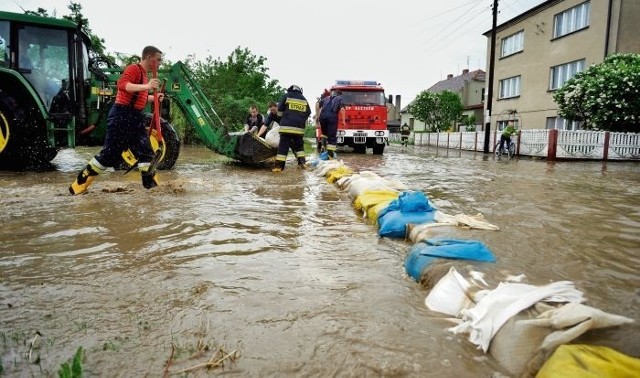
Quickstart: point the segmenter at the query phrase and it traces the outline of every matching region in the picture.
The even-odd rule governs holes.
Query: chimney
[[[388,97],[388,103],[391,104],[393,103],[392,98],[393,100],[393,96],[390,94]]]
[[[462,74],[468,74],[469,73],[469,69],[463,69]]]
[[[447,79],[452,79],[453,78],[453,74],[448,74],[447,77]]]
[[[396,101],[395,106],[397,110],[396,116],[399,120],[400,118],[400,111],[402,110],[401,105],[401,95],[396,95]]]

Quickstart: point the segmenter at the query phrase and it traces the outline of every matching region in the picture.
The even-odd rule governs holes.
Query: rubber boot
[[[155,171],[151,171],[147,169],[148,170],[141,170],[141,174],[142,182],[144,188],[149,189],[156,187],[159,185],[158,175]]]
[[[283,171],[285,166],[285,162],[276,160],[275,165],[276,165],[272,170],[272,172],[277,173],[281,172]]]
[[[297,162],[298,160],[298,169],[305,170],[306,168],[306,161],[305,157],[298,157]]]
[[[86,192],[88,187],[90,186],[94,179],[100,172],[99,168],[92,166],[91,164],[87,164],[87,165],[78,175],[74,182],[69,186],[69,192],[73,195],[77,195]]]
[[[328,160],[333,160],[335,159],[335,155],[333,150],[329,150],[327,151],[328,153]]]

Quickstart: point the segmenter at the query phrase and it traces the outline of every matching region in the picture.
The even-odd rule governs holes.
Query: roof
[[[456,92],[464,88],[469,82],[474,81],[478,81],[485,82],[485,71],[478,69],[478,70],[467,72],[457,76],[445,79],[438,82],[428,89],[428,91],[436,93],[441,92],[445,90]]]

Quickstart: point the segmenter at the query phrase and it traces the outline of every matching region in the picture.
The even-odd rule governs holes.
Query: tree
[[[192,62],[188,63],[197,81],[220,114],[224,114],[223,119],[224,123],[234,129],[239,129],[244,121],[250,105],[256,104],[263,114],[266,113],[266,104],[270,101],[278,101],[285,91],[279,84],[277,80],[271,79],[267,73],[268,69],[265,65],[267,60],[265,57],[255,55],[247,48],[237,47],[226,60],[214,59],[210,56],[203,61]]]
[[[558,114],[568,120],[581,122],[583,128],[624,132],[640,132],[640,54],[615,54],[607,57],[602,63],[591,66],[584,71],[578,73],[564,84],[553,96],[559,107]]]
[[[461,117],[464,107],[458,95],[453,92],[447,90],[437,93],[426,91],[421,92],[412,103],[408,105],[407,110],[418,120],[425,123],[428,131],[438,132],[446,130],[450,128],[452,123],[458,121]]]

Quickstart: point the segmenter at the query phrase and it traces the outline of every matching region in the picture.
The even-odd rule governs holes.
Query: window
[[[10,42],[9,27],[9,21],[0,21],[0,67],[9,66],[9,61],[10,53],[9,46]]]
[[[500,80],[499,85],[499,99],[509,98],[512,97],[516,97],[520,95],[520,88],[521,76],[517,76],[509,78],[502,80]]]
[[[557,38],[589,26],[590,6],[590,2],[587,1],[554,16],[554,33],[553,37]]]
[[[555,66],[551,68],[550,83],[550,90],[554,90],[558,89],[563,86],[565,82],[572,78],[575,74],[584,70],[585,60],[583,59],[561,65]]]
[[[524,31],[520,31],[507,37],[502,39],[501,57],[505,57],[521,51],[523,50],[524,36]]]
[[[548,117],[546,121],[546,129],[570,130],[580,130],[580,125],[578,121],[569,121],[561,117]]]

